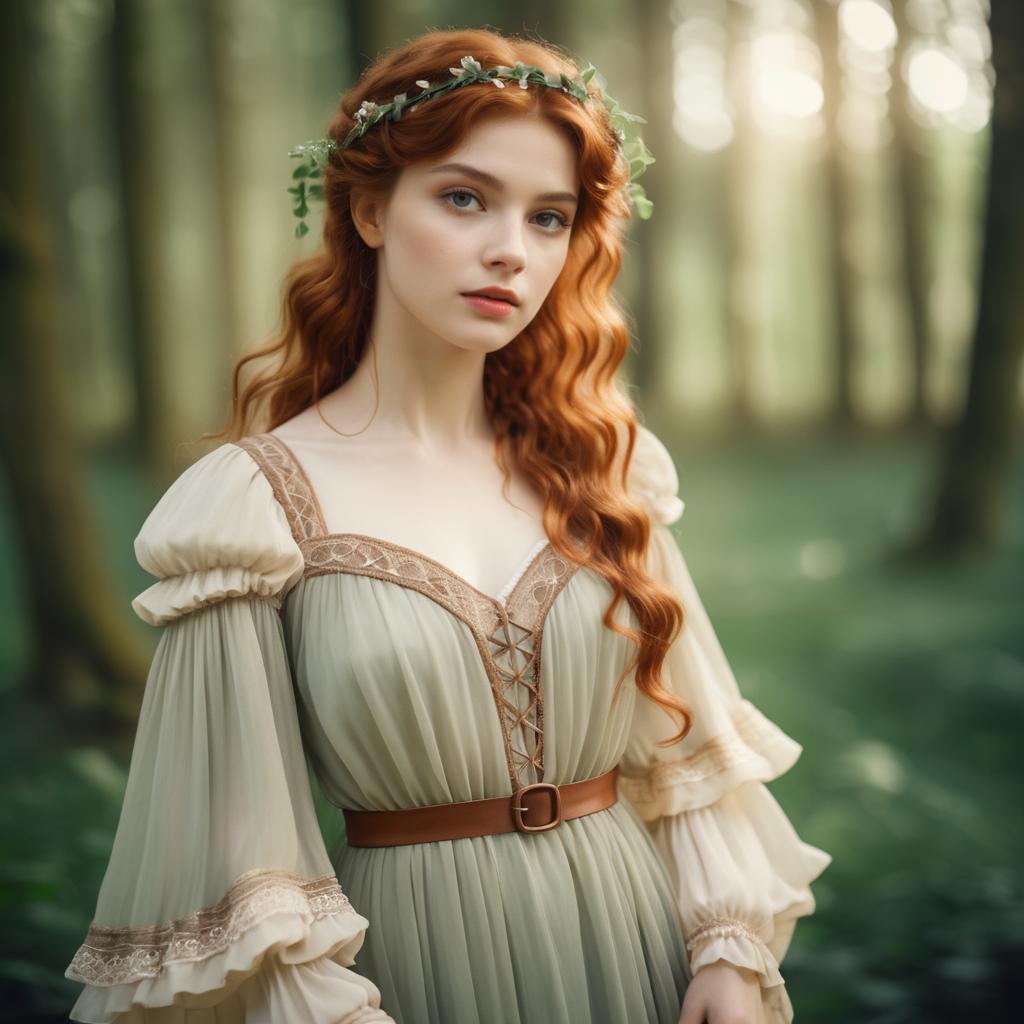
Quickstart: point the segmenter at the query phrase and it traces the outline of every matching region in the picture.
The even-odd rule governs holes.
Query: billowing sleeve
[[[362,1024],[393,1019],[380,1009],[380,991],[351,969],[369,923],[351,904],[337,880],[316,818],[279,610],[285,593],[303,576],[303,558],[270,485],[246,450],[228,443],[204,456],[181,474],[155,506],[134,542],[137,561],[159,580],[132,601],[138,616],[162,630],[146,681],[121,812],[93,919],[64,976],[84,984],[69,1019],[96,1024],[286,1024]]]
[[[816,904],[809,884],[830,864],[831,855],[802,841],[765,783],[785,773],[795,762],[803,749],[742,695],[699,596],[678,543],[669,528],[683,514],[675,466],[662,442],[641,425],[628,477],[631,492],[647,509],[652,527],[647,567],[652,575],[674,591],[684,606],[684,625],[665,658],[662,682],[688,704],[693,716],[693,727],[683,740],[664,748],[654,745],[678,732],[678,718],[641,694],[620,771],[620,794],[632,803],[649,830],[674,885],[692,973],[719,959],[751,970],[760,976],[763,1007],[767,1024],[789,1024],[794,1013],[779,968],[799,917],[813,913]]]

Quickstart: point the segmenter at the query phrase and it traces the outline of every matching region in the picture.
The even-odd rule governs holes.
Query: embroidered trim
[[[763,756],[763,750],[780,739],[788,739],[782,730],[749,701],[743,700],[731,713],[732,725],[736,731],[708,739],[684,758],[653,765],[647,775],[641,778],[623,778],[622,782],[631,799],[641,803],[648,803],[654,800],[659,792],[680,784],[699,782],[753,758]]]
[[[309,881],[285,870],[256,868],[242,874],[218,902],[166,923],[138,926],[109,926],[93,923],[64,975],[70,979],[98,986],[132,983],[157,976],[166,964],[197,962],[223,952],[246,932],[268,917],[281,913],[292,913],[317,920],[353,909],[333,873]]]
[[[491,628],[495,617],[492,600],[437,562],[400,545],[363,535],[339,534],[300,543],[306,562],[305,576],[309,577],[340,572],[349,572],[398,583],[421,592],[446,608],[473,628],[484,630]]]
[[[721,916],[716,916],[708,919],[686,936],[686,949],[692,953],[697,945],[714,938],[737,937],[746,938],[757,946],[765,947],[764,941],[748,923],[740,919]]]
[[[556,552],[549,541],[538,546],[503,592],[508,594],[504,601],[483,593],[442,563],[410,548],[366,535],[351,533],[328,534],[322,509],[307,475],[285,442],[268,432],[234,442],[250,454],[271,484],[276,498],[285,510],[293,535],[305,558],[304,578],[336,573],[349,573],[389,581],[424,594],[465,623],[474,635],[491,688],[500,724],[511,788],[543,780],[543,702],[540,690],[540,654],[544,620],[557,595],[581,566]]]
[[[241,439],[233,443],[245,450],[256,462],[271,486],[275,497],[284,509],[295,540],[299,544],[308,539],[326,535],[326,525],[319,501],[301,464],[291,456],[290,450],[272,434],[265,433]]]

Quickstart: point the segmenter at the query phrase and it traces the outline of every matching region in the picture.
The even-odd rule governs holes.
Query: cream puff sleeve
[[[375,985],[351,970],[369,923],[352,905],[338,883],[315,815],[279,608],[286,593],[303,575],[303,558],[269,483],[244,448],[228,443],[204,456],[179,476],[155,506],[134,542],[138,562],[158,580],[132,602],[136,614],[162,630],[147,678],[120,817],[92,922],[64,975],[83,985],[69,1019],[97,1024],[206,1024],[215,1020],[268,1024],[300,1020],[314,1024],[390,1021]]]
[[[626,753],[620,766],[620,794],[630,801],[647,825],[674,885],[692,973],[720,959],[755,971],[760,977],[767,1024],[788,1024],[794,1014],[779,968],[799,917],[812,913],[816,905],[809,884],[829,865],[831,855],[802,841],[765,783],[787,772],[803,748],[743,697],[697,591],[680,547],[669,527],[683,514],[675,466],[663,443],[649,430],[641,425],[628,477],[631,493],[645,506],[651,521],[648,572],[675,591],[684,606],[684,625],[665,658],[662,681],[688,704],[693,715],[693,728],[683,740],[663,748],[654,744],[678,732],[678,720],[640,694]]]

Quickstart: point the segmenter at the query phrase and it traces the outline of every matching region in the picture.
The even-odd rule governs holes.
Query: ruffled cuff
[[[93,924],[64,975],[86,985],[69,1014],[71,1020],[96,1024],[111,1024],[119,1013],[130,1014],[116,1024],[153,1024],[161,1018],[152,1011],[157,1008],[240,1008],[239,986],[258,971],[265,958],[273,957],[282,965],[303,964],[324,956],[350,967],[363,943],[369,922],[355,911],[333,875],[305,882],[288,873],[257,869],[242,876],[219,903],[162,925],[111,927]],[[365,992],[353,989],[353,1009],[364,1004]],[[334,1024],[336,1015],[323,1023]]]
[[[721,960],[738,967],[750,969],[759,975],[763,1024],[792,1024],[793,1008],[777,961],[767,946],[745,921],[720,917],[711,919],[686,942],[688,951],[692,948],[690,966],[691,976],[703,967]]]
[[[767,987],[784,984],[778,962],[753,927],[741,919],[717,916],[709,918],[686,936],[686,946],[689,956],[691,974],[695,974],[700,968],[720,960],[725,960],[736,966],[748,969],[759,975],[762,986]]]
[[[798,918],[814,912],[815,900],[809,886],[831,862],[830,854],[802,841],[776,800],[762,782],[747,782],[709,806],[664,817],[649,826],[654,843],[667,868],[675,890],[681,925],[685,935],[691,973],[720,959],[755,972],[760,978],[766,1011],[771,1008],[770,1021],[785,1022],[792,1018],[780,968]]]
[[[686,945],[690,958],[691,976],[703,967],[721,960],[738,967],[749,969],[759,976],[764,1024],[790,1024],[793,1018],[793,1009],[778,962],[766,943],[747,922],[737,918],[712,917],[687,937]]]

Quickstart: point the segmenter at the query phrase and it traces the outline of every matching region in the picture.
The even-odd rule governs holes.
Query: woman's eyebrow
[[[474,178],[497,191],[503,191],[504,185],[498,178],[471,165],[456,162],[433,166],[428,173],[455,172]],[[577,197],[573,193],[561,191],[542,193],[536,197],[537,200],[548,201],[565,201],[577,205]]]

